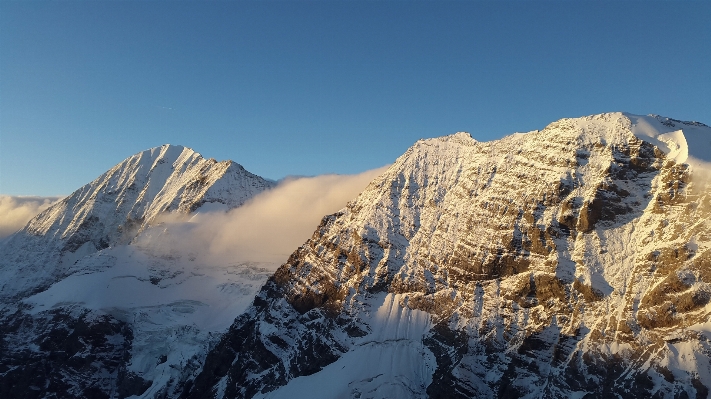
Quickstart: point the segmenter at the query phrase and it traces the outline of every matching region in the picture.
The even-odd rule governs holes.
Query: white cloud
[[[218,211],[199,213],[189,221],[181,220],[175,214],[164,217],[160,226],[156,226],[141,234],[136,241],[137,245],[158,252],[177,254],[197,253],[205,261],[217,264],[228,262],[247,261],[278,263],[285,262],[290,254],[310,237],[324,216],[336,212],[357,196],[371,181],[385,170],[388,166],[353,175],[324,175],[315,177],[293,178],[282,181],[273,189],[259,195],[243,206],[226,213]]]
[[[0,195],[0,239],[5,238],[26,225],[28,221],[41,212],[49,207],[62,197],[13,196]]]

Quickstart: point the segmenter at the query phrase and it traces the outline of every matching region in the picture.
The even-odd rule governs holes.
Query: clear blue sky
[[[711,124],[711,2],[527,1],[497,2],[312,1],[266,2],[166,2],[154,1],[18,2],[0,1],[0,194],[66,195],[132,154],[165,143],[187,145],[207,157],[235,160],[251,171],[268,178],[329,173],[354,173],[390,163],[418,139],[468,130],[478,140],[496,139],[512,132],[540,129],[553,120],[610,111],[659,114]]]

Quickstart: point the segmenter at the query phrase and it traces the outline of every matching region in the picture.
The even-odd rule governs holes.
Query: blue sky
[[[132,154],[165,143],[187,145],[207,157],[235,160],[253,172],[273,180],[289,175],[355,173],[390,163],[418,139],[468,130],[478,140],[496,139],[512,132],[538,129],[557,119],[611,111],[651,113],[711,124],[711,2],[525,1],[495,2],[314,1],[218,2],[105,1],[91,2],[0,2],[0,195],[66,195]]]

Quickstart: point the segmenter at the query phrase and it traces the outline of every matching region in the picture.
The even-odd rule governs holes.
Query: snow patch
[[[326,399],[352,397],[385,398],[395,399],[402,398],[427,398],[426,388],[432,381],[432,375],[436,367],[435,357],[429,349],[424,346],[422,339],[431,326],[430,315],[426,312],[400,306],[401,295],[389,294],[380,294],[368,301],[375,305],[381,304],[368,321],[373,332],[362,338],[354,347],[335,362],[325,367],[318,373],[293,379],[286,385],[272,392],[255,397],[275,399],[281,398],[290,399],[307,395],[313,399],[322,398]]]

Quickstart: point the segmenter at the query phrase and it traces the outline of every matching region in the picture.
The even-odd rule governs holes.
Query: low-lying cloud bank
[[[198,255],[202,260],[218,265],[227,262],[247,261],[277,263],[285,262],[290,254],[311,236],[323,217],[341,209],[361,192],[376,177],[386,170],[386,166],[354,175],[326,175],[311,177],[286,179],[274,188],[257,196],[243,206],[228,212],[217,210],[199,212],[188,221],[181,220],[175,215],[166,216],[160,224],[142,233],[134,243],[141,247],[167,254]]]
[[[228,212],[209,204],[186,220],[185,215],[168,214],[163,217],[159,224],[141,233],[134,244],[153,253],[168,255],[178,255],[185,258],[198,257],[204,262],[216,265],[245,261],[278,264],[285,262],[290,254],[306,241],[311,236],[323,217],[344,208],[349,200],[353,200],[375,178],[386,170],[387,166],[354,175],[325,175],[284,179],[274,188],[258,195],[244,205]],[[20,229],[32,218],[58,201],[61,197],[0,196],[0,240]]]
[[[16,196],[0,195],[0,240],[10,235],[25,226],[29,220],[52,205],[63,197]]]

